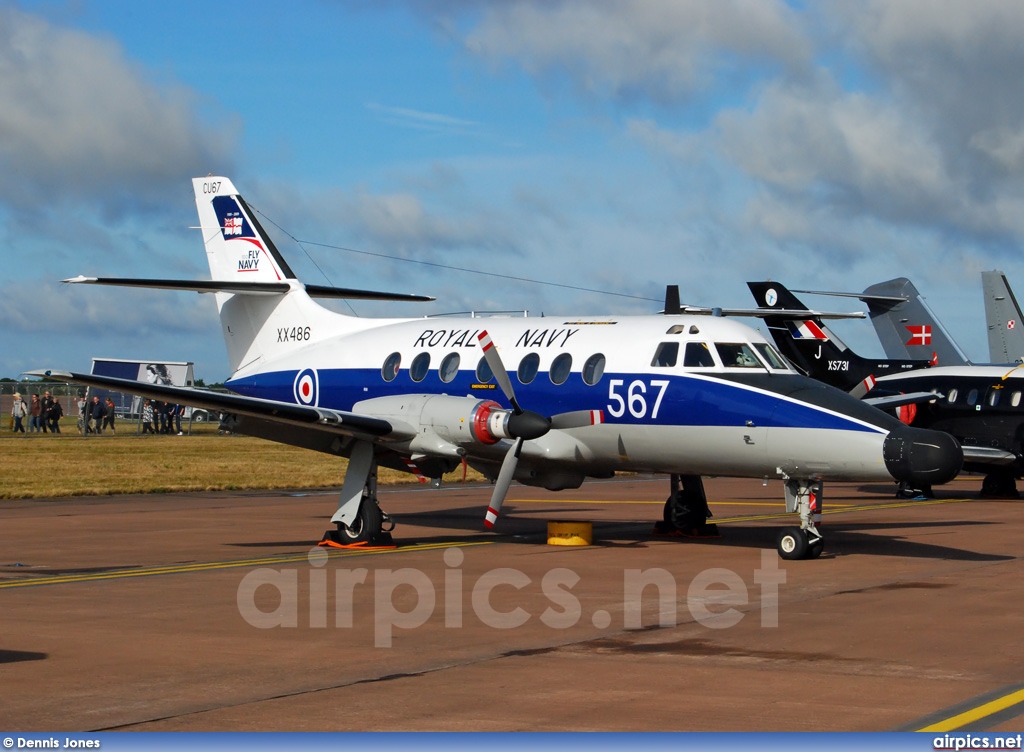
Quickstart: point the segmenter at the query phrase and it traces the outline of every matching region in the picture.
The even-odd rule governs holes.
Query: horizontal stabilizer
[[[61,281],[72,284],[85,284],[185,291],[192,291],[202,293],[223,292],[252,295],[270,295],[287,293],[292,287],[286,282],[260,282],[152,279],[87,277],[80,275]],[[434,297],[410,294],[383,292],[315,285],[303,285],[309,297],[322,298],[372,300],[407,302],[432,302]]]
[[[764,318],[776,317],[834,319],[863,319],[867,317],[866,313],[861,311],[841,312],[825,312],[805,309],[765,308],[734,309],[730,308],[709,308],[684,305],[681,310],[682,313],[700,315],[740,316]]]
[[[862,293],[851,293],[805,290],[792,290],[793,293],[811,294],[827,296],[855,298],[866,302],[871,301],[899,303],[906,302],[909,298],[905,296],[899,296],[881,295]]]

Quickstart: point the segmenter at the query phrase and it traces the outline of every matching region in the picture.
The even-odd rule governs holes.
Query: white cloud
[[[105,201],[110,208],[128,196],[153,198],[198,170],[199,175],[231,157],[234,135],[230,129],[215,129],[200,120],[196,98],[185,87],[155,86],[138,66],[127,60],[117,42],[49,24],[45,19],[8,7],[0,7],[0,166],[6,178],[0,185],[0,199],[16,206],[31,206],[44,199],[49,202],[67,197],[89,201]]]
[[[744,76],[751,65],[766,62],[796,69],[808,64],[811,50],[801,31],[798,16],[784,3],[747,0],[605,0],[597,2],[565,0],[561,2],[527,2],[486,4],[478,25],[464,38],[467,50],[493,62],[511,58],[533,75],[554,71],[566,74],[580,90],[593,94],[629,98],[639,95],[666,102],[681,100],[711,87],[722,72]]]

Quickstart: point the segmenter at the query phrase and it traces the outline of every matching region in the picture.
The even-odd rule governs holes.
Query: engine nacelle
[[[508,423],[511,412],[492,400],[444,395],[413,394],[373,398],[356,403],[353,407],[354,412],[372,415],[388,420],[395,424],[409,426],[410,438],[414,440],[425,433],[432,434],[444,442],[460,447],[471,444],[494,445],[502,439],[512,438],[508,430]]]

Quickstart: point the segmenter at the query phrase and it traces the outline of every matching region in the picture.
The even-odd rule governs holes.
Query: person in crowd
[[[29,407],[29,433],[42,432],[42,422],[41,418],[42,412],[42,405],[37,394],[31,395]]]
[[[105,414],[102,427],[103,429],[109,428],[112,433],[116,433],[115,426],[115,422],[116,412],[114,403],[112,399],[108,397],[105,404]]]
[[[158,422],[157,433],[161,435],[169,433],[168,418],[168,412],[167,414],[168,404],[166,401],[157,401],[155,407],[156,418]]]
[[[22,419],[28,414],[28,409],[26,404],[19,393],[15,392],[12,407],[12,429],[14,433],[20,432],[26,434]]]
[[[102,427],[106,412],[104,405],[98,396],[94,395],[89,410],[89,425],[94,433],[98,434],[102,434]]]
[[[173,406],[174,431],[180,436],[183,435],[182,426],[182,419],[186,410],[186,406],[182,404],[178,404]]]
[[[144,402],[142,410],[142,434],[151,434],[155,433],[154,428],[154,410],[152,402],[147,399]]]
[[[50,416],[53,403],[53,399],[49,391],[45,391],[44,396],[41,402],[41,425],[43,433],[49,432],[50,428]]]
[[[78,426],[83,435],[90,433],[88,410],[88,403],[85,397],[85,392],[79,392],[76,402],[78,413]]]
[[[63,408],[59,400],[51,397],[49,409],[46,413],[44,420],[44,424],[48,422],[51,433],[61,434],[60,421],[64,414]]]

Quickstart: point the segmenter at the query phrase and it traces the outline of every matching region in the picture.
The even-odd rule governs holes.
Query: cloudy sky
[[[666,283],[680,284],[684,301],[703,305],[752,306],[745,280],[774,278],[794,288],[857,291],[889,277],[910,276],[971,358],[984,361],[987,351],[979,271],[999,267],[1024,293],[1024,103],[1019,82],[1024,63],[1024,5],[996,0],[905,0],[805,3],[762,0],[411,1],[290,3],[89,1],[0,2],[0,322],[0,377],[39,367],[88,369],[91,356],[196,361],[196,375],[211,383],[229,376],[212,299],[204,295],[60,285],[70,275],[208,278],[189,178],[209,174],[228,175],[257,211],[302,279],[312,283],[432,294],[439,301],[425,306],[355,302],[341,309],[368,316],[518,308],[553,314],[658,311]],[[840,331],[866,352],[881,352],[868,322],[845,322]],[[820,307],[858,308],[817,297]]]

